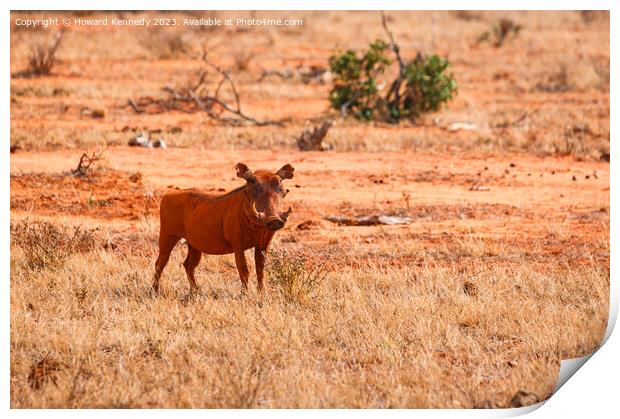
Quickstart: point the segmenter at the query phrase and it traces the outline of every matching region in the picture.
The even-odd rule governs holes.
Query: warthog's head
[[[251,207],[255,217],[269,230],[276,231],[284,227],[288,217],[293,209],[289,206],[288,210],[282,212],[284,205],[283,200],[289,191],[283,186],[282,181],[285,179],[293,179],[294,168],[288,163],[274,173],[268,171],[260,170],[252,172],[244,162],[236,164],[237,176],[246,180],[247,184],[247,194],[251,202]]]

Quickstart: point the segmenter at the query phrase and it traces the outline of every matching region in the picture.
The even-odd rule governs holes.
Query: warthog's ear
[[[295,170],[290,164],[286,164],[275,173],[282,179],[292,179],[294,175],[293,174],[294,170]]]
[[[253,180],[254,178],[252,172],[246,164],[242,163],[239,163],[236,165],[237,177],[245,179],[247,181]]]

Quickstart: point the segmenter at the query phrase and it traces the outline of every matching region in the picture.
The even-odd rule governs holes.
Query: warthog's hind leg
[[[198,292],[199,288],[195,280],[194,272],[201,259],[202,253],[188,243],[188,253],[183,265],[186,271],[187,276],[190,286],[190,294]]]
[[[152,286],[154,291],[157,293],[159,292],[161,273],[162,275],[163,270],[168,262],[170,254],[174,247],[180,239],[180,237],[172,236],[167,236],[160,234],[159,247],[159,254],[157,260],[155,264],[155,272],[153,284]]]

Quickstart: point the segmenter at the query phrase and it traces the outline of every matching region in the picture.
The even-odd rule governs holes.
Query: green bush
[[[373,119],[373,111],[377,108],[380,101],[379,92],[376,81],[377,77],[381,75],[391,63],[385,54],[388,45],[380,40],[370,44],[370,49],[360,57],[352,50],[348,50],[340,56],[331,56],[329,62],[332,73],[336,75],[334,87],[330,93],[330,100],[333,107],[346,113],[347,109],[351,109],[357,119],[369,120]]]
[[[409,113],[405,115],[413,115],[414,118],[423,113],[432,112],[439,110],[442,104],[451,100],[457,88],[456,80],[449,74],[445,74],[450,65],[449,61],[445,58],[435,55],[418,60],[414,60],[407,65],[405,74],[406,84],[406,89],[402,109]]]
[[[343,116],[350,112],[355,118],[362,120],[379,120],[396,123],[405,118],[415,121],[422,113],[437,111],[445,103],[451,100],[457,89],[457,85],[453,75],[447,73],[451,63],[445,58],[435,55],[425,57],[419,54],[415,59],[407,63],[399,61],[399,69],[397,77],[389,83],[385,75],[390,72],[393,61],[386,56],[390,46],[381,39],[369,45],[369,50],[360,56],[354,50],[348,50],[342,54],[330,57],[329,63],[331,71],[334,76],[334,84],[330,94],[330,101],[333,108],[341,111]],[[383,89],[388,85],[390,89]]]

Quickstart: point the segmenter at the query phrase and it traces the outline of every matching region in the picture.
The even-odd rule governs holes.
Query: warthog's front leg
[[[255,247],[255,261],[257,281],[257,286],[259,301],[259,305],[260,303],[261,307],[264,299],[264,290],[263,283],[264,273],[265,255],[266,251],[263,249],[258,248],[260,247]]]
[[[245,294],[247,292],[248,284],[248,279],[249,273],[245,256],[244,251],[240,249],[236,249],[234,252],[236,265],[238,270],[240,279],[242,284],[242,294]]]

